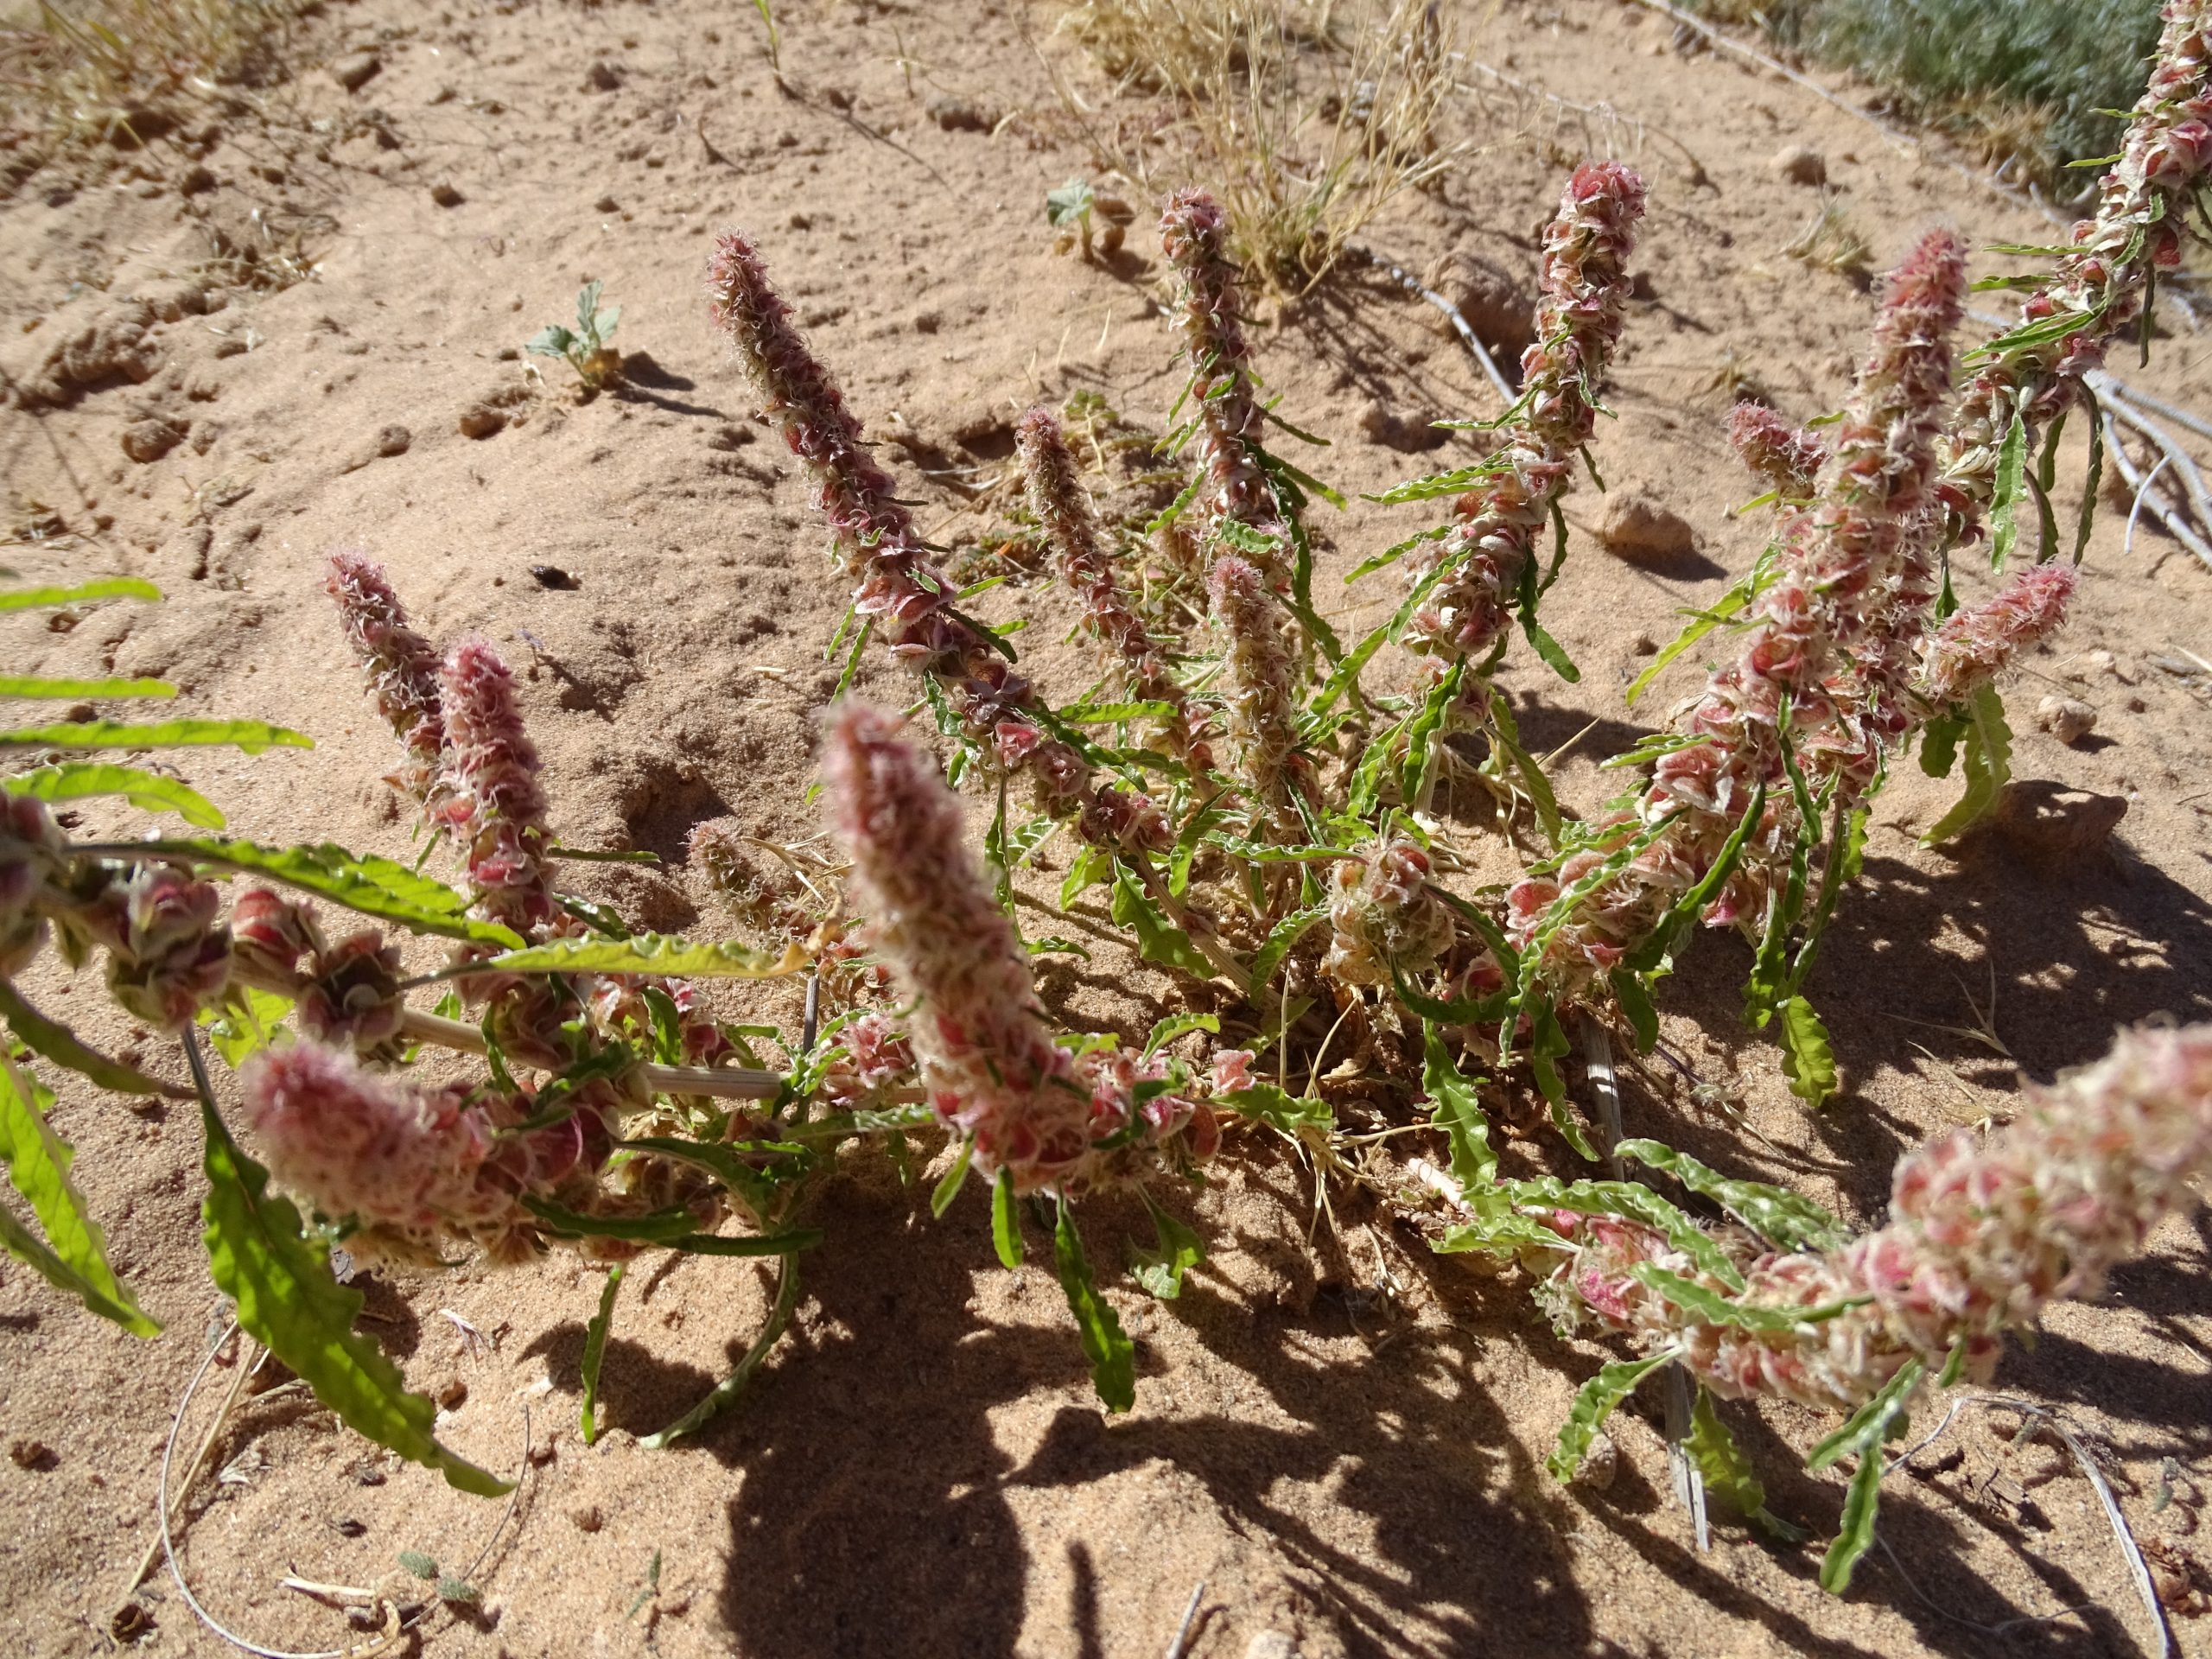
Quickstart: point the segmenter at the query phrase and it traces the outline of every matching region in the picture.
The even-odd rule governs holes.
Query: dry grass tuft
[[[317,0],[37,0],[0,22],[0,147],[34,152],[90,143],[134,149],[170,131],[232,87],[265,83],[275,73],[276,39],[293,21],[317,8]]]
[[[1166,98],[1168,111],[1093,112],[1065,85],[1061,96],[1088,128],[1101,162],[1154,196],[1189,183],[1205,183],[1224,204],[1237,257],[1275,292],[1295,291],[1319,278],[1391,198],[1439,175],[1465,152],[1465,144],[1440,144],[1434,131],[1441,105],[1452,89],[1457,57],[1442,5],[1428,0],[1084,0],[1064,21],[1118,89]]]

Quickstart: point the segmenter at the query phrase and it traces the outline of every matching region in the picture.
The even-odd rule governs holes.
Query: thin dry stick
[[[188,1467],[176,1502],[179,1509],[204,1468],[247,1380],[266,1357],[266,1351],[247,1364],[247,1351],[251,1345],[250,1339],[242,1340],[231,1386]],[[162,1559],[162,1543],[158,1535],[152,1539],[121,1594],[125,1602],[137,1591]],[[219,1352],[238,1329],[234,1321],[224,1332],[213,1352]],[[176,1421],[180,1421],[189,1396],[189,1391],[176,1408]]]
[[[1438,308],[1446,315],[1505,404],[1511,407],[1517,395],[1459,309],[1448,299],[1422,285],[1400,265],[1368,248],[1355,246],[1349,249],[1389,273],[1400,285]]]
[[[2128,487],[2138,493],[2139,506],[2147,505],[2151,512],[2176,540],[2209,566],[2212,568],[2212,547],[2190,525],[2177,509],[2148,488],[2150,482],[2171,457],[2170,454],[2146,474],[2137,467],[2121,442],[2118,417],[2108,410],[2105,416],[2107,451]]]
[[[1184,1645],[1199,1606],[1207,1582],[1201,1579],[1194,1587],[1174,1637],[1166,1651],[1166,1659],[1182,1659]]]

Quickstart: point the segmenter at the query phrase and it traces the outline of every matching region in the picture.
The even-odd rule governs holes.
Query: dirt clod
[[[356,92],[380,73],[383,66],[380,58],[373,52],[364,51],[348,54],[335,60],[328,67],[331,76],[347,92]]]
[[[1649,490],[1640,486],[1618,488],[1608,495],[1598,524],[1599,538],[1608,552],[1631,563],[1667,566],[1688,557],[1694,550],[1695,534],[1688,519],[1665,505]]]
[[[2067,746],[2075,746],[2095,728],[2098,716],[2094,707],[2078,699],[2048,695],[2038,702],[2034,715],[2037,729],[2049,732]]]
[[[1827,169],[1825,156],[1817,150],[1802,144],[1791,144],[1777,152],[1770,159],[1769,168],[1779,177],[1793,184],[1808,187],[1820,187],[1827,181]]]

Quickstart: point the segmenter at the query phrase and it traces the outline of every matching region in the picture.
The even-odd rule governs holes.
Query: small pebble
[[[381,61],[376,54],[364,51],[346,55],[334,61],[329,67],[332,76],[346,92],[357,91],[381,71]]]
[[[553,590],[575,591],[580,585],[575,577],[561,568],[549,564],[536,564],[530,567],[530,574],[541,588]]]
[[[2047,731],[2069,746],[2075,745],[2095,728],[2097,711],[2090,705],[2077,699],[2050,696],[2041,699],[2035,711],[2035,723],[2038,730]]]
[[[594,212],[601,213],[613,213],[620,212],[620,202],[610,194],[603,194],[594,202]]]
[[[1599,1431],[1592,1439],[1575,1477],[1575,1483],[1598,1491],[1609,1491],[1617,1478],[1619,1460],[1617,1446],[1608,1435]]]
[[[466,199],[461,193],[448,181],[442,181],[432,187],[430,194],[435,204],[444,208],[451,208],[461,205]]]
[[[578,1529],[587,1533],[598,1533],[604,1525],[603,1513],[598,1504],[585,1504],[575,1507],[569,1511],[569,1518]]]
[[[1694,531],[1686,519],[1658,501],[1647,489],[1624,486],[1608,494],[1597,533],[1607,551],[1632,563],[1666,564],[1682,559],[1694,550]]]
[[[405,453],[411,444],[411,432],[404,425],[389,424],[379,429],[376,442],[376,451],[378,456],[385,458],[396,457]]]
[[[464,410],[458,418],[458,429],[463,435],[474,439],[486,438],[502,430],[508,422],[505,412],[480,402]]]
[[[448,1377],[442,1382],[434,1396],[438,1405],[448,1411],[457,1409],[467,1401],[468,1391],[467,1382],[458,1376]]]
[[[1780,150],[1770,159],[1770,167],[1774,173],[1789,182],[1808,187],[1816,187],[1827,183],[1827,171],[1824,156],[1808,146],[1792,144]]]

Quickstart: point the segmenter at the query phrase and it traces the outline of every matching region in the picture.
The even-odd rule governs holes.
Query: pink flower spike
[[[2075,571],[2068,566],[2054,563],[2033,566],[2018,573],[1991,599],[1954,613],[1923,645],[1917,690],[1929,703],[1941,709],[1971,699],[1981,687],[1993,682],[2029,649],[2062,627],[2078,582]]]
[[[448,800],[442,814],[461,840],[479,913],[530,938],[550,925],[558,913],[541,864],[550,837],[545,825],[546,804],[537,778],[542,762],[524,728],[510,671],[489,643],[472,639],[454,649],[442,669]]]
[[[437,652],[429,641],[410,626],[405,609],[380,567],[361,552],[342,550],[330,555],[324,587],[337,606],[347,640],[361,664],[377,706],[406,749],[406,760],[390,779],[428,808],[436,804],[443,730]]]

